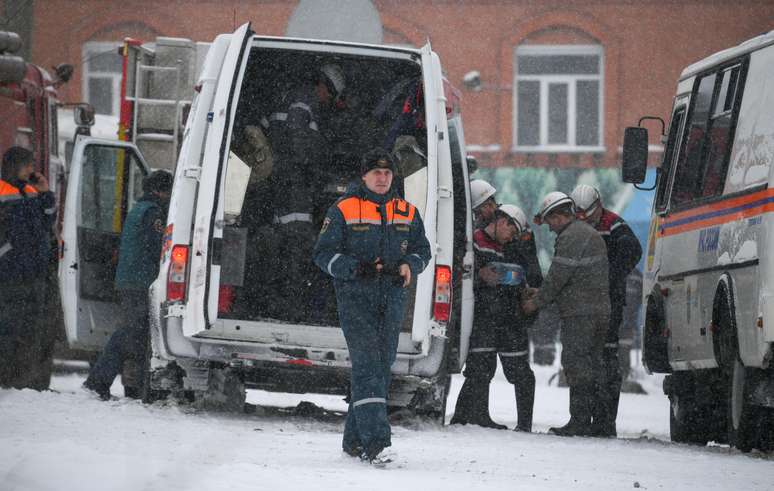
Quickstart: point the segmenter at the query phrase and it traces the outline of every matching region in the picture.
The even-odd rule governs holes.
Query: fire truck
[[[53,76],[41,67],[28,62],[16,54],[22,45],[21,37],[11,32],[0,32],[0,112],[2,119],[0,126],[0,151],[4,152],[12,146],[25,147],[33,152],[36,171],[46,176],[60,206],[64,201],[67,171],[63,159],[59,154],[57,111],[61,105],[56,90],[70,79],[73,69],[71,65],[58,65],[54,70]],[[50,377],[53,355],[54,340],[61,337],[62,327],[58,295],[51,294],[47,296],[49,315],[45,316],[48,321],[46,328],[50,330],[49,343],[39,366],[40,370],[34,387],[47,388]],[[57,254],[53,254],[48,277],[49,292],[57,292],[56,271]],[[63,215],[59,212],[56,231],[51,237],[58,237]],[[88,112],[84,105],[79,105],[78,115],[82,120]],[[57,248],[56,242],[52,242],[52,248]]]

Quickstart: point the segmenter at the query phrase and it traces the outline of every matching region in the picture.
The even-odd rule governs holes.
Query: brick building
[[[65,94],[66,101],[89,100],[103,113],[117,113],[118,61],[114,47],[126,36],[149,40],[162,35],[206,41],[250,19],[257,34],[291,35],[422,46],[429,37],[453,83],[462,88],[462,78],[471,71],[480,72],[480,90],[463,89],[463,108],[467,143],[485,167],[609,167],[617,165],[624,127],[646,114],[668,117],[677,76],[684,66],[711,53],[774,28],[774,0],[683,0],[411,0],[285,0],[43,0],[33,2],[32,61],[47,67],[64,61],[81,65]]]

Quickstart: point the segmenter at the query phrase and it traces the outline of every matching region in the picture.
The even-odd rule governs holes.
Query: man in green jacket
[[[121,326],[113,333],[100,357],[92,368],[84,384],[85,388],[96,393],[103,400],[110,399],[110,388],[115,378],[121,371],[124,361],[130,358],[141,360],[144,356],[148,333],[148,288],[158,275],[163,233],[166,221],[166,213],[172,185],[172,175],[165,171],[155,171],[143,181],[144,194],[127,215],[122,232],[119,250],[119,262],[116,270],[115,285],[121,304]]]
[[[570,390],[570,420],[564,427],[550,428],[549,432],[561,436],[590,436],[593,414],[601,395],[602,367],[603,350],[609,322],[610,306],[607,250],[604,241],[594,228],[575,217],[574,204],[571,198],[562,192],[551,192],[545,198],[534,222],[548,224],[551,231],[556,234],[555,253],[552,263],[540,289],[531,291],[527,300],[523,302],[523,309],[528,315],[553,303],[557,305],[562,322],[561,332],[562,344],[562,363]]]

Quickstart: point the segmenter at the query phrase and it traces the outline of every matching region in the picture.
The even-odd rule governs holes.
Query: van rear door
[[[223,200],[218,199],[224,191],[225,180],[221,170],[227,160],[236,108],[249,51],[249,43],[253,33],[250,28],[250,23],[245,23],[232,34],[224,59],[216,87],[212,110],[208,115],[208,129],[202,153],[203,157],[194,220],[190,259],[187,301],[182,325],[185,336],[192,336],[207,329],[216,318],[218,296],[209,294],[212,290],[217,291],[220,283],[220,266],[212,264],[213,242],[222,239],[224,225],[216,220],[216,216],[223,216]]]
[[[117,326],[119,299],[113,286],[118,258],[119,243],[125,216],[142,194],[142,179],[148,172],[148,167],[134,145],[126,142],[85,138],[76,142],[71,163],[64,210],[62,258],[59,265],[59,281],[67,336],[71,348],[99,351]]]

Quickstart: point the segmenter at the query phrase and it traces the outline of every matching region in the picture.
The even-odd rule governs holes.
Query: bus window
[[[728,162],[728,156],[733,134],[732,116],[738,91],[737,87],[742,66],[738,65],[727,69],[719,74],[720,78],[718,89],[710,119],[706,147],[706,159],[705,168],[699,188],[701,197],[710,197],[722,194],[724,185]]]
[[[678,206],[691,201],[695,196],[697,184],[700,180],[702,170],[704,141],[707,130],[711,102],[717,74],[712,73],[700,79],[692,101],[692,106],[685,143],[679,156],[671,195],[671,203]]]
[[[680,106],[673,114],[666,147],[661,167],[656,199],[656,210],[661,211],[665,209],[667,201],[666,199],[668,186],[671,170],[674,166],[674,158],[677,153],[676,150],[679,146],[679,137],[682,133],[681,130],[683,121],[685,114],[685,106]]]

